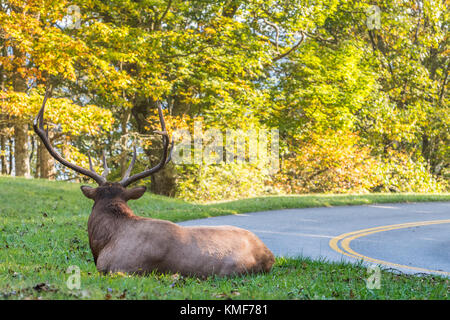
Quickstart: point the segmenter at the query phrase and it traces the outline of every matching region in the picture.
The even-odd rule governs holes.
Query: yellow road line
[[[450,276],[450,272],[441,271],[403,265],[381,260],[365,256],[352,250],[350,246],[351,241],[361,237],[380,232],[412,227],[429,225],[450,223],[450,219],[445,220],[437,220],[417,222],[405,223],[365,229],[342,234],[330,240],[329,245],[332,249],[340,253],[353,258],[369,261],[379,264],[409,269],[417,271],[438,273]]]

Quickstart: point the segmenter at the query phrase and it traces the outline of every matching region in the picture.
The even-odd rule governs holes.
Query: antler
[[[81,167],[71,163],[62,158],[55,150],[51,145],[48,136],[48,125],[46,130],[44,130],[44,111],[46,102],[52,91],[52,87],[50,84],[47,88],[42,106],[35,119],[33,125],[34,130],[39,137],[46,148],[53,158],[54,158],[63,165],[79,173],[87,176],[91,178],[96,181],[100,185],[106,183],[106,176],[109,172],[109,168],[107,167],[105,154],[103,157],[104,166],[105,170],[103,176],[99,175],[95,172],[93,168],[92,163],[90,156],[89,157],[90,170],[85,169]]]
[[[91,178],[101,185],[107,182],[107,176],[110,170],[107,165],[105,152],[103,152],[103,161],[104,171],[102,175],[96,173],[93,167],[90,155],[88,154],[90,171],[77,165],[71,163],[61,157],[51,145],[48,136],[48,128],[44,131],[44,115],[45,105],[47,100],[51,94],[52,90],[52,86],[50,84],[47,88],[42,106],[35,119],[33,125],[34,130],[40,138],[44,145],[51,155],[54,158],[63,165],[79,173],[87,176]],[[163,152],[161,160],[155,167],[130,177],[130,175],[136,160],[136,147],[134,147],[133,156],[130,164],[120,184],[124,187],[138,180],[145,178],[154,173],[162,169],[171,159],[173,149],[174,141],[171,141],[167,132],[161,106],[159,102],[157,104],[159,116],[161,124],[161,131],[154,131],[163,137]]]
[[[154,173],[162,169],[171,159],[173,148],[174,143],[173,139],[170,143],[170,139],[166,129],[165,123],[161,106],[159,102],[157,102],[158,111],[159,117],[161,124],[161,131],[153,131],[162,136],[163,140],[163,152],[162,157],[159,163],[154,167],[150,169],[134,175],[129,177],[136,160],[136,147],[134,147],[132,160],[123,178],[119,183],[124,187],[125,187],[138,180],[145,178]],[[170,151],[168,150],[170,145]]]

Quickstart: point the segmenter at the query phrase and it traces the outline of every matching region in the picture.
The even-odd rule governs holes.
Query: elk
[[[44,131],[44,111],[46,102],[51,93],[51,85],[46,90],[42,106],[33,123],[33,128],[52,157],[63,165],[94,180],[98,184],[97,188],[81,186],[82,194],[95,202],[88,220],[88,232],[90,248],[98,271],[102,273],[117,272],[144,275],[155,271],[159,273],[177,273],[188,276],[206,277],[211,275],[226,276],[250,273],[269,272],[274,262],[274,255],[256,235],[247,230],[232,226],[204,226],[186,227],[164,220],[136,216],[128,205],[126,201],[139,199],[146,192],[146,187],[142,186],[126,189],[129,185],[162,169],[171,159],[173,144],[167,132],[161,106],[157,103],[161,131],[154,132],[162,136],[163,148],[161,159],[155,167],[134,175],[130,175],[136,159],[136,147],[129,166],[120,182],[107,182],[109,170],[104,152],[103,157],[104,171],[102,175],[97,174],[93,168],[91,159],[89,155],[89,170],[68,162],[52,146],[48,137],[48,128]]]

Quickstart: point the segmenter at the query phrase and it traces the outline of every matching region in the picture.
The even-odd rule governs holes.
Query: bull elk
[[[88,232],[90,248],[98,271],[103,273],[114,272],[123,272],[142,275],[155,271],[163,273],[167,272],[204,277],[211,275],[223,276],[248,273],[269,272],[274,262],[274,255],[256,235],[247,230],[231,226],[206,226],[184,227],[168,221],[136,216],[127,204],[127,200],[137,200],[146,192],[146,187],[141,186],[127,189],[129,185],[160,170],[170,161],[173,145],[167,132],[161,106],[157,103],[161,130],[154,132],[162,136],[163,148],[161,159],[155,167],[134,175],[130,176],[136,157],[136,149],[134,149],[132,160],[121,182],[110,182],[106,180],[109,172],[104,153],[103,158],[104,171],[102,175],[97,174],[93,168],[91,158],[89,157],[90,170],[71,163],[61,157],[51,144],[48,137],[48,130],[44,130],[44,108],[52,88],[48,86],[42,106],[33,123],[34,130],[52,157],[65,166],[96,181],[98,187],[81,186],[82,193],[88,198],[95,201],[88,222]]]

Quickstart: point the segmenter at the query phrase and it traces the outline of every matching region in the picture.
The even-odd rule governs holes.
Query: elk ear
[[[95,197],[96,192],[96,188],[94,188],[87,186],[81,186],[81,190],[86,197],[90,199],[94,199]]]
[[[138,199],[143,196],[147,188],[144,186],[139,186],[141,187],[136,187],[132,189],[126,190],[125,196],[127,201],[130,200],[134,200]]]

